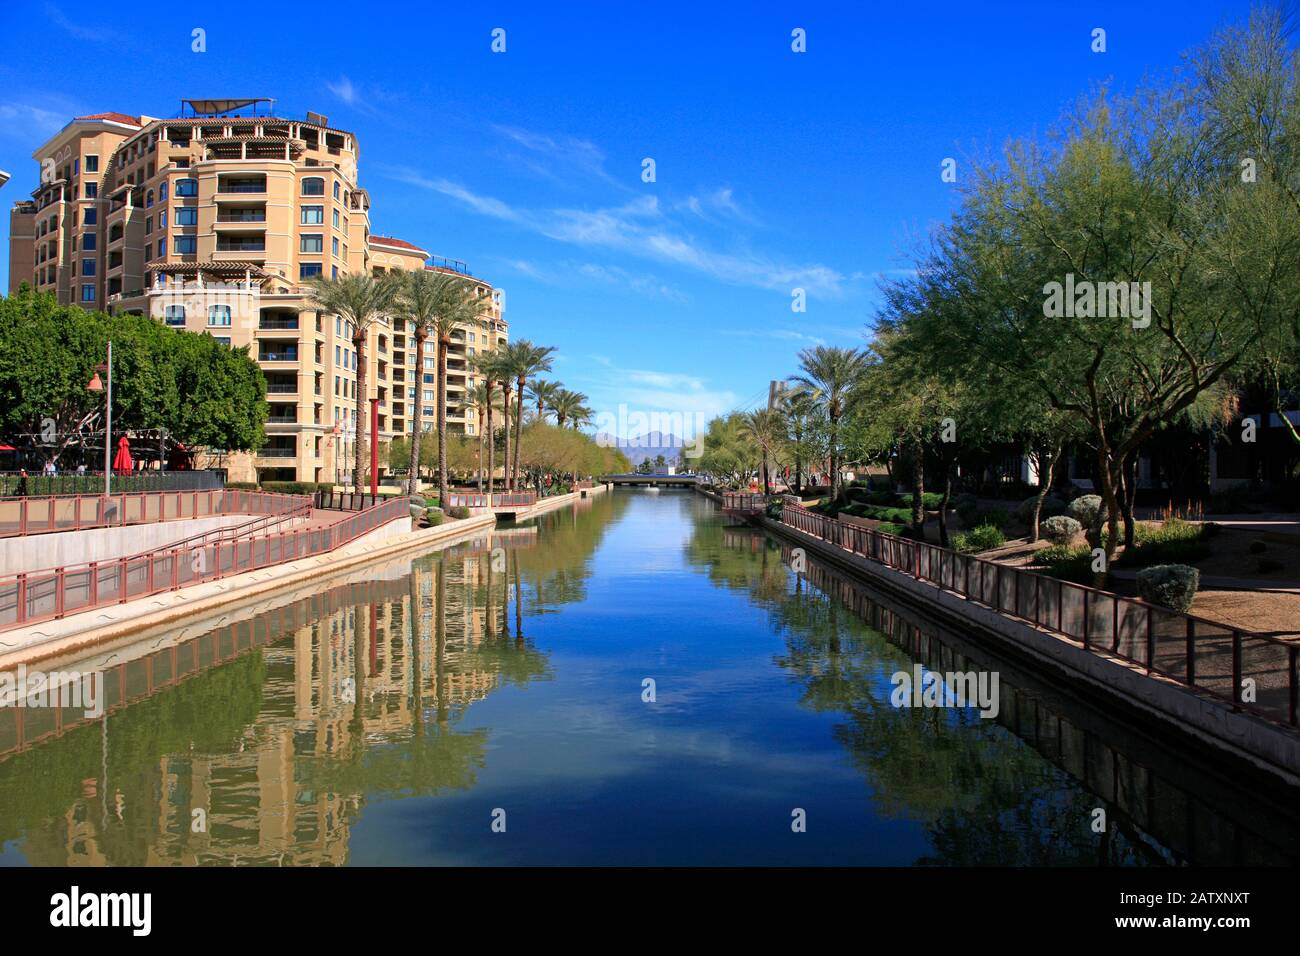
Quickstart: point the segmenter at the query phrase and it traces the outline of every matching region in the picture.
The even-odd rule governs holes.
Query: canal
[[[1300,858],[1296,795],[1269,791],[1126,725],[1040,676],[994,658],[985,647],[814,562],[794,574],[788,546],[751,528],[731,526],[712,503],[691,491],[619,490],[433,553],[380,565],[190,632],[153,635],[81,662],[102,674],[104,713],[0,708],[0,865],[240,865],[679,864],[1062,865],[1295,864]],[[918,665],[938,671],[999,673],[998,715],[984,718],[976,708],[897,708],[890,676]]]

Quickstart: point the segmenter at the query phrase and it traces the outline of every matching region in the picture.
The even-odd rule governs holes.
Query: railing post
[[[1089,645],[1091,626],[1089,600],[1091,591],[1085,589],[1083,592],[1083,648],[1088,649]]]
[[[118,603],[127,603],[128,578],[127,562],[124,557],[123,559],[118,559],[119,569],[119,586]]]
[[[1232,670],[1233,688],[1232,699],[1235,707],[1242,704],[1242,634],[1236,629],[1232,630]]]
[[[1155,638],[1154,621],[1150,607],[1146,607],[1146,641],[1147,671],[1148,675],[1151,673],[1154,665],[1155,651]]]
[[[63,567],[55,568],[55,618],[62,618],[64,614],[65,600],[65,577]]]
[[[18,574],[17,580],[16,595],[16,623],[21,623],[27,621],[27,586],[26,573]]]
[[[1195,631],[1195,619],[1188,617],[1186,621],[1186,665],[1187,683],[1190,687],[1195,685],[1195,651],[1194,647]]]

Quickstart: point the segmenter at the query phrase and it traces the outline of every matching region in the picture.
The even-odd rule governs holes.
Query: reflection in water
[[[778,543],[747,528],[730,528],[712,505],[692,494],[619,492],[413,560],[384,563],[280,607],[256,612],[190,639],[151,636],[111,650],[104,718],[88,720],[75,711],[0,709],[0,862],[51,865],[251,864],[332,865],[352,862],[1116,864],[1215,862],[1290,863],[1300,856],[1294,813],[1151,741],[977,645],[813,562],[806,575],[793,575]],[[889,676],[917,661],[937,670],[998,670],[1002,709],[994,721],[967,711],[892,708]],[[511,807],[511,841],[488,838],[486,810],[499,804]],[[788,808],[807,805],[814,825],[792,842]],[[1102,836],[1087,827],[1093,808],[1105,807],[1113,827]],[[639,699],[643,674],[661,680],[657,704]]]

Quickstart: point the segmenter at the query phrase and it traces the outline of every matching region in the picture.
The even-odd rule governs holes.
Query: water
[[[0,863],[48,865],[641,864],[1094,864],[1295,863],[1300,854],[1294,794],[1271,794],[1145,736],[949,631],[814,563],[803,577],[792,574],[779,542],[751,529],[730,527],[713,505],[691,492],[619,491],[438,553],[404,559],[273,599],[275,609],[232,613],[220,626],[145,636],[85,658],[82,670],[105,666],[109,713],[102,719],[32,710],[0,712]],[[898,709],[890,705],[890,675],[919,661],[938,670],[998,670],[1001,713],[984,720],[973,710]],[[1097,808],[1107,812],[1107,833],[1092,830]],[[791,829],[799,810],[807,831]]]

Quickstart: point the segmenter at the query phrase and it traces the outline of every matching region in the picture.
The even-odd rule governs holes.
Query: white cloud
[[[327,82],[326,87],[337,97],[348,105],[356,105],[359,99],[359,92],[348,76],[343,76],[336,82]]]

